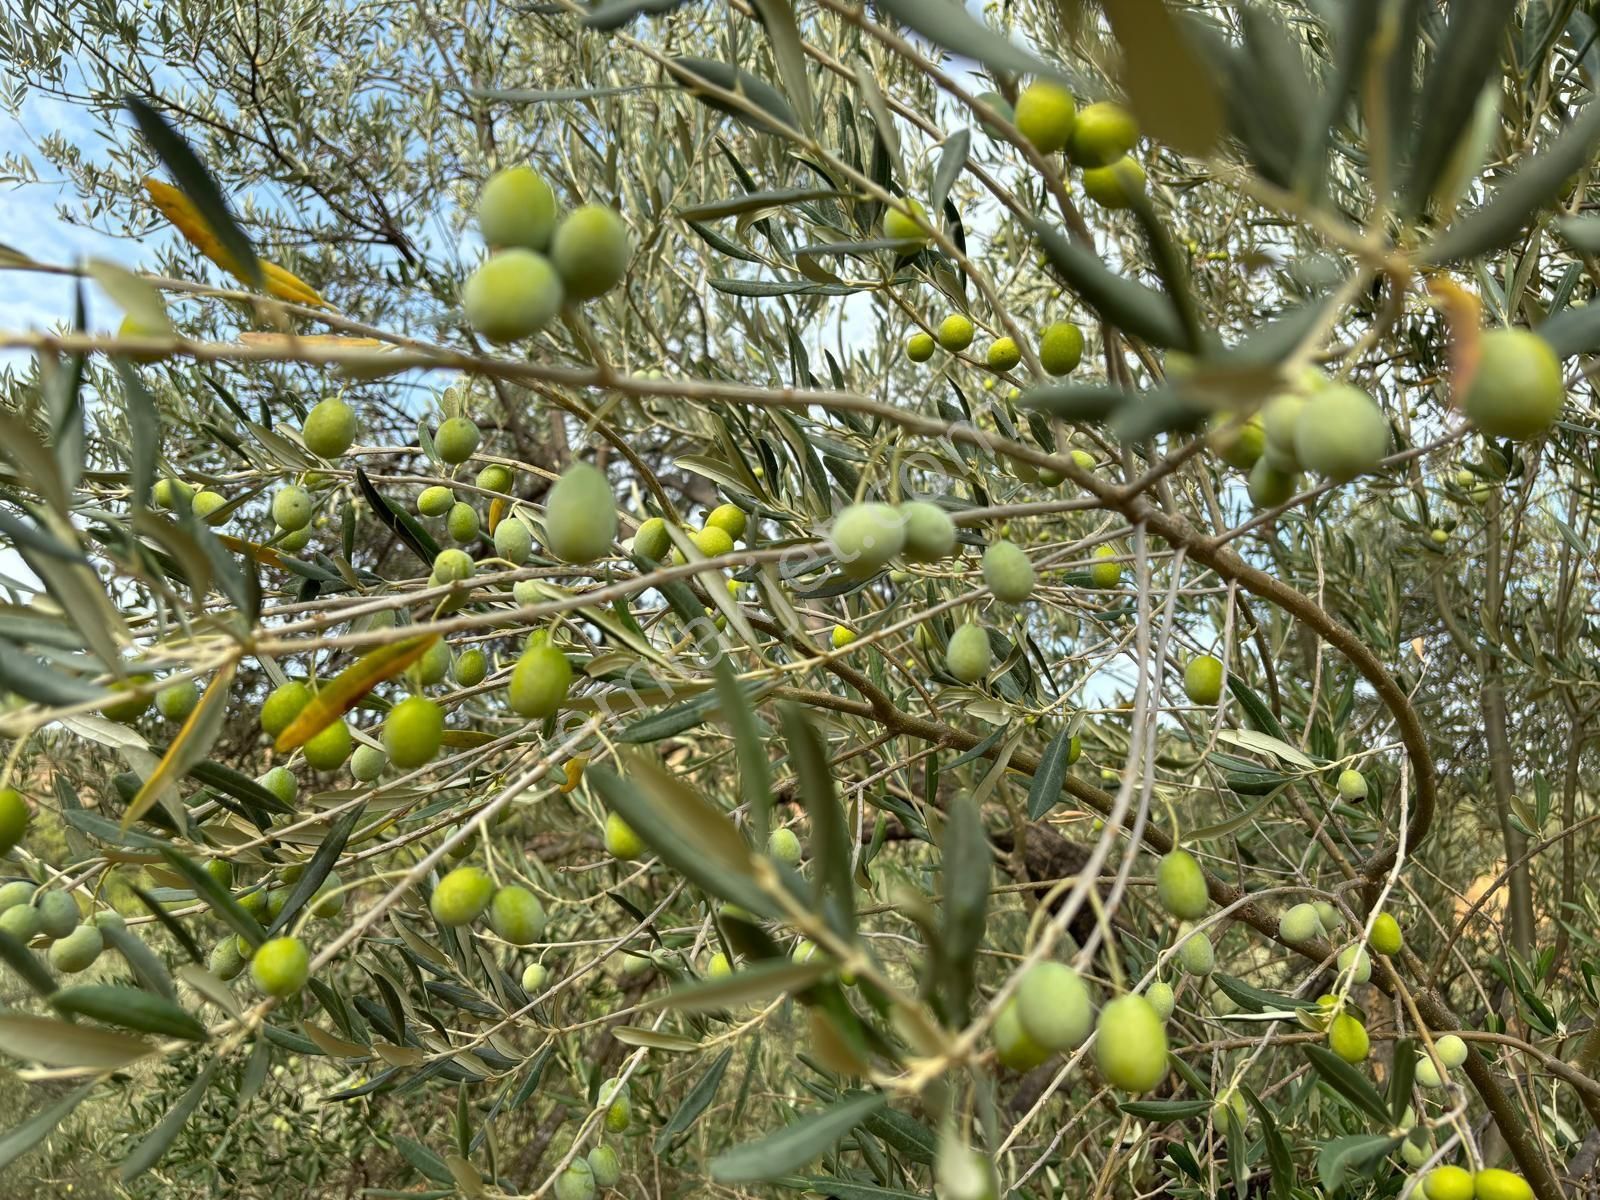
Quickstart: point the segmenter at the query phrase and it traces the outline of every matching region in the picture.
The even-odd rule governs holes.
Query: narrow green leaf
[[[120,1068],[152,1052],[156,1047],[143,1039],[112,1031],[70,1024],[47,1018],[11,1013],[0,1014],[0,1051],[19,1059],[57,1067],[82,1067],[107,1070]]]
[[[1027,812],[1030,820],[1039,821],[1059,802],[1070,756],[1072,736],[1069,728],[1063,727],[1057,731],[1045,748],[1032,778],[1029,791]]]
[[[1509,244],[1567,184],[1574,174],[1593,158],[1600,143],[1600,103],[1590,101],[1575,120],[1544,150],[1523,160],[1482,206],[1460,218],[1426,248],[1426,261],[1437,264],[1458,262],[1497,250]]]
[[[177,990],[164,964],[143,940],[125,928],[109,926],[102,928],[102,935],[106,943],[116,949],[145,988],[175,1002],[177,998]]]
[[[929,195],[929,211],[931,215],[940,212],[952,186],[968,159],[971,137],[969,129],[962,128],[949,136],[945,141],[932,178]]]
[[[1383,1099],[1366,1076],[1323,1046],[1308,1043],[1301,1046],[1314,1070],[1329,1086],[1372,1119],[1387,1125],[1391,1119]]]
[[[703,1012],[764,1002],[775,995],[803,990],[829,973],[833,964],[820,956],[812,961],[800,963],[781,958],[751,965],[721,977],[705,979],[678,986],[665,995],[648,1002],[645,1007],[665,1007],[688,1012]]]
[[[965,1026],[987,911],[993,857],[979,806],[970,793],[961,792],[951,803],[942,840],[943,939],[939,950],[944,1002],[956,1027]]]
[[[693,95],[706,105],[759,129],[780,127],[798,128],[798,122],[789,104],[781,94],[767,82],[752,74],[719,61],[689,56],[680,56],[669,61],[669,73]],[[739,105],[708,89],[707,84],[722,91],[741,95],[749,102],[748,106]]]
[[[677,1136],[687,1131],[709,1106],[714,1098],[734,1051],[730,1045],[717,1057],[692,1087],[656,1136],[653,1149],[658,1156],[666,1151]]]
[[[842,934],[853,937],[855,930],[853,860],[851,838],[835,789],[834,778],[822,740],[800,707],[785,703],[780,709],[786,742],[797,777],[801,802],[807,813],[811,830],[811,856],[815,875],[817,907]]]
[[[213,1058],[199,1074],[183,1095],[119,1166],[119,1177],[125,1184],[156,1164],[176,1138],[201,1102],[209,1086],[218,1061]]]
[[[91,1082],[67,1094],[0,1136],[0,1170],[7,1168],[13,1162],[27,1153],[47,1137],[94,1089],[96,1082]]]
[[[886,1107],[886,1098],[878,1094],[865,1094],[809,1113],[790,1124],[756,1141],[743,1144],[716,1157],[710,1164],[711,1176],[719,1182],[729,1184],[761,1182],[795,1171],[834,1146],[870,1115]]]
[[[1113,273],[1091,249],[1076,244],[1041,220],[1031,219],[1030,225],[1051,263],[1063,278],[1103,319],[1124,332],[1163,348],[1180,348],[1188,344],[1189,336],[1170,300],[1161,294],[1123,275]]]
[[[1032,76],[1048,77],[1071,84],[1060,67],[1050,64],[998,33],[969,13],[962,5],[934,0],[877,0],[878,7],[933,43],[962,57],[975,59],[995,71]]]
[[[264,932],[259,924],[208,871],[170,847],[163,847],[161,852],[168,865],[188,879],[196,892],[209,905],[213,912],[253,946],[259,946],[265,939]]]
[[[831,188],[802,188],[752,192],[677,209],[676,214],[686,221],[705,222],[767,210],[778,210],[809,201],[836,198],[842,194]]]
[[[682,6],[687,0],[600,0],[583,16],[583,24],[589,28],[602,31],[610,31],[624,26],[640,15],[657,15],[669,13]]]
[[[1186,155],[1200,158],[1210,153],[1222,133],[1223,111],[1211,74],[1163,0],[1104,0],[1104,9],[1123,52],[1122,84],[1145,132]]]
[[[772,1181],[778,1185],[811,1192],[839,1200],[924,1200],[927,1193],[913,1192],[867,1184],[834,1176],[795,1176]]]
[[[337,864],[348,840],[364,813],[365,804],[361,803],[342,816],[325,837],[310,861],[304,868],[284,902],[282,910],[266,932],[270,938],[286,928],[307,902],[311,900]]]
[[[1124,1101],[1117,1106],[1124,1112],[1144,1120],[1167,1122],[1180,1121],[1204,1114],[1213,1106],[1210,1100],[1193,1100],[1189,1101]]]
[[[772,46],[773,54],[787,96],[799,116],[801,127],[808,132],[814,130],[814,112],[808,78],[808,65],[791,0],[752,0],[752,4],[761,20]]]
[[[727,722],[734,737],[740,776],[741,792],[757,845],[765,845],[769,832],[772,797],[769,761],[765,744],[757,727],[755,716],[755,696],[739,685],[728,656],[720,655],[715,665],[716,696],[722,717]]]
[[[1317,1163],[1318,1177],[1327,1192],[1332,1193],[1341,1189],[1348,1175],[1353,1172],[1358,1173],[1385,1157],[1401,1143],[1402,1138],[1380,1134],[1358,1134],[1338,1137],[1324,1144],[1319,1153]]]
[[[47,999],[56,989],[57,985],[42,961],[19,939],[4,931],[0,931],[0,959],[35,992]]]

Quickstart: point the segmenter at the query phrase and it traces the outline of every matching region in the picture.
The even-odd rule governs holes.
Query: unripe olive
[[[1296,422],[1294,440],[1296,458],[1306,468],[1334,481],[1344,482],[1376,469],[1389,449],[1391,438],[1389,425],[1378,406],[1368,394],[1348,384],[1334,384],[1315,393],[1301,411]]]
[[[195,488],[183,481],[169,477],[163,477],[155,482],[152,488],[152,499],[157,506],[166,509],[177,509],[180,497],[186,501],[192,500]]]
[[[490,905],[490,926],[499,937],[515,945],[522,946],[533,944],[543,936],[546,926],[546,914],[542,904],[532,892],[520,886],[505,886],[495,892]]]
[[[1114,561],[1119,554],[1115,546],[1101,545],[1094,550],[1093,557],[1096,561],[1092,563],[1090,569],[1091,581],[1094,587],[1104,590],[1119,587],[1122,576],[1122,563]]]
[[[957,628],[951,636],[946,648],[945,661],[946,668],[952,676],[964,683],[975,683],[988,673],[992,660],[992,653],[987,633],[983,628],[972,622],[968,622]]]
[[[963,351],[971,345],[975,335],[974,327],[970,319],[960,314],[952,314],[944,319],[938,328],[938,341],[943,348],[953,353]]]
[[[428,646],[416,663],[414,669],[417,682],[422,686],[433,686],[442,681],[448,673],[451,665],[451,653],[448,643],[441,638]]]
[[[985,583],[998,601],[1013,604],[1021,603],[1031,596],[1035,582],[1034,569],[1025,552],[1009,541],[998,541],[987,547],[982,560],[982,572]]]
[[[1210,420],[1207,440],[1212,449],[1230,465],[1242,471],[1249,471],[1261,458],[1266,448],[1266,437],[1261,415],[1257,413],[1242,421],[1233,413],[1219,413]]]
[[[999,1193],[998,1177],[993,1161],[986,1155],[968,1146],[955,1137],[947,1135],[940,1139],[934,1172],[935,1194],[942,1200],[997,1200]]]
[[[450,488],[442,485],[434,485],[422,490],[417,499],[416,506],[420,515],[431,517],[441,516],[449,512],[455,502],[454,493]]]
[[[22,794],[14,787],[0,788],[0,855],[4,855],[20,843],[27,829],[31,816],[31,812]]]
[[[1210,974],[1215,968],[1215,948],[1205,932],[1191,932],[1191,928],[1186,922],[1180,930],[1180,935],[1183,939],[1178,947],[1176,956],[1182,970],[1188,974],[1203,977]]]
[[[343,455],[353,444],[359,432],[358,420],[352,407],[341,398],[328,397],[316,404],[307,415],[302,431],[302,440],[311,452],[323,458],[336,458]]]
[[[651,517],[640,524],[633,539],[633,552],[648,561],[659,561],[665,557],[673,547],[665,519],[658,517]]]
[[[99,956],[104,948],[104,940],[100,929],[91,924],[80,924],[50,946],[49,957],[51,965],[63,973],[76,973],[87,969]]]
[[[230,981],[238,976],[243,970],[248,960],[239,951],[238,936],[230,935],[216,943],[208,955],[207,964],[209,970],[219,978],[225,981]]]
[[[66,937],[78,926],[81,914],[76,901],[65,891],[50,891],[39,897],[36,903],[39,915],[39,932],[45,936],[54,939]]]
[[[438,584],[447,584],[467,580],[473,575],[475,567],[474,562],[469,554],[457,548],[447,548],[440,551],[433,562],[432,577]]]
[[[134,694],[123,700],[113,700],[102,705],[101,712],[107,719],[126,724],[133,724],[147,711],[153,701],[148,694]],[[141,688],[152,681],[152,676],[144,673],[113,682],[109,690],[114,693],[128,692],[135,688]]]
[[[357,745],[350,760],[352,776],[359,782],[373,782],[380,778],[387,765],[387,755],[383,750],[368,744],[364,743]]]
[[[559,710],[574,679],[571,665],[563,654],[546,640],[531,643],[513,669],[508,688],[508,701],[512,710],[522,716],[537,719],[547,718]]]
[[[540,594],[538,581],[531,579],[520,580],[513,584],[512,596],[515,603],[522,606],[529,606],[539,602]]]
[[[590,563],[609,554],[617,533],[617,521],[611,487],[602,471],[590,464],[579,462],[569,467],[551,489],[546,500],[545,530],[547,547],[554,556],[568,563]]]
[[[1462,1067],[1465,1063],[1469,1055],[1467,1044],[1462,1038],[1455,1034],[1447,1034],[1436,1039],[1434,1046],[1435,1053],[1445,1066],[1452,1069]]]
[[[767,851],[773,858],[790,866],[798,865],[802,857],[802,847],[798,837],[790,828],[780,827],[771,831],[767,844]]]
[[[1020,363],[1021,359],[1020,349],[1014,339],[1007,337],[1002,337],[993,341],[986,352],[986,363],[991,370],[1002,373],[1010,371]]]
[[[491,903],[495,892],[494,885],[487,872],[477,867],[459,867],[446,874],[436,886],[430,899],[430,910],[435,920],[441,925],[452,927],[463,926],[475,921]]]
[[[191,714],[198,701],[199,689],[193,680],[182,680],[163,688],[156,693],[155,701],[158,711],[168,720],[174,722],[182,722]]]
[[[1438,1068],[1430,1057],[1423,1056],[1418,1059],[1415,1069],[1415,1078],[1418,1085],[1426,1089],[1437,1089],[1444,1086],[1444,1081]]]
[[[127,927],[126,921],[121,914],[113,910],[106,909],[94,914],[91,922],[104,932],[108,930],[125,931]]]
[[[1247,1124],[1249,1113],[1247,1102],[1239,1091],[1231,1088],[1214,1100],[1211,1112],[1213,1123],[1220,1128],[1225,1128],[1230,1113],[1241,1129]]]
[[[464,311],[473,329],[495,343],[506,343],[532,336],[547,325],[559,312],[565,296],[563,281],[554,265],[541,254],[525,249],[510,249],[492,255],[474,271],[462,287],[461,296]]]
[[[1076,104],[1070,92],[1055,83],[1040,80],[1034,82],[1022,91],[1015,104],[1014,123],[1019,132],[1042,154],[1053,154],[1066,148],[1072,138],[1077,118]]]
[[[856,633],[844,625],[836,624],[830,634],[830,645],[835,649],[841,649],[855,642],[859,638]]]
[[[518,566],[526,563],[532,552],[532,535],[527,525],[517,518],[508,516],[499,521],[495,528],[493,539],[497,556]]]
[[[1414,1169],[1422,1166],[1431,1156],[1433,1148],[1432,1142],[1425,1129],[1420,1128],[1412,1130],[1400,1146],[1400,1154],[1403,1162]]]
[[[318,919],[329,920],[339,915],[345,906],[346,893],[340,890],[342,882],[336,872],[330,872],[314,894],[310,905],[312,915]]]
[[[1019,1001],[1014,995],[1001,1009],[995,1020],[992,1031],[998,1061],[1008,1068],[1021,1072],[1031,1070],[1048,1059],[1051,1052],[1030,1037],[1021,1023]]]
[[[1102,167],[1120,159],[1133,149],[1139,134],[1137,121],[1128,110],[1113,102],[1103,101],[1088,105],[1077,113],[1067,148],[1068,155],[1075,164],[1087,168]]]
[[[912,501],[901,504],[898,509],[904,532],[903,552],[906,558],[915,562],[934,562],[948,557],[955,549],[957,535],[955,526],[948,512],[934,503],[926,501]]]
[[[1364,1025],[1351,1013],[1339,1013],[1328,1026],[1328,1047],[1339,1057],[1352,1064],[1364,1061],[1370,1052],[1370,1041]]]
[[[1475,1193],[1473,1173],[1456,1165],[1441,1165],[1430,1170],[1423,1180],[1422,1190],[1427,1200],[1474,1200]]]
[[[1248,493],[1252,501],[1257,507],[1270,508],[1285,503],[1300,490],[1300,478],[1297,474],[1280,469],[1269,456],[1263,455],[1250,470],[1248,481]]]
[[[313,509],[312,501],[308,492],[297,486],[288,486],[278,490],[273,499],[270,511],[276,524],[283,529],[292,532],[306,528],[311,520]]]
[[[286,998],[299,992],[308,981],[310,961],[308,949],[299,938],[290,936],[270,939],[257,948],[251,959],[251,975],[258,989],[266,995],[278,998]]]
[[[1512,1172],[1496,1168],[1489,1168],[1477,1171],[1473,1179],[1473,1194],[1476,1200],[1533,1200],[1534,1193],[1531,1187],[1523,1177]]]
[[[603,833],[603,840],[606,851],[617,859],[627,861],[636,860],[642,857],[645,851],[644,843],[618,812],[609,812],[606,817]]]
[[[744,537],[748,522],[748,517],[744,510],[732,503],[724,503],[712,510],[705,520],[705,528],[722,528],[734,541]]]
[[[1046,372],[1053,376],[1060,376],[1070,373],[1081,361],[1084,342],[1082,333],[1078,326],[1070,322],[1053,322],[1045,328],[1041,336],[1039,350],[1040,362]]]
[[[381,737],[389,758],[399,770],[414,770],[432,760],[441,748],[444,725],[444,712],[437,703],[423,696],[411,696],[393,706],[384,723]]]
[[[502,493],[509,493],[514,483],[514,473],[508,465],[492,463],[484,466],[477,474],[475,482],[478,487],[487,491]]]
[[[1368,795],[1368,785],[1363,774],[1356,769],[1346,769],[1340,772],[1337,783],[1337,789],[1341,798],[1348,802],[1355,802],[1366,799]]]
[[[879,503],[861,503],[848,506],[834,520],[829,537],[840,570],[850,578],[867,578],[876,573],[901,551],[905,542],[905,525],[899,513],[890,505]]]
[[[1374,952],[1388,956],[1398,955],[1402,949],[1403,939],[1402,932],[1395,918],[1387,913],[1381,913],[1374,919],[1368,941],[1369,946]]]
[[[1170,985],[1157,979],[1148,987],[1144,994],[1147,1001],[1163,1023],[1170,1019],[1175,1006],[1175,995]]]
[[[1094,1013],[1090,991],[1078,973],[1064,963],[1047,960],[1035,964],[1020,981],[1015,996],[1017,1016],[1023,1031],[1031,1041],[1050,1052],[1076,1048],[1087,1039],[1093,1027]]]
[[[342,766],[352,751],[353,739],[347,723],[342,719],[337,719],[303,744],[302,750],[307,763],[317,771],[331,772]]]
[[[36,884],[26,880],[14,880],[0,886],[0,914],[16,907],[31,905],[33,896],[36,890]]]
[[[40,919],[39,910],[31,904],[13,906],[0,913],[0,931],[24,943],[29,941],[40,934]]]
[[[600,1145],[589,1152],[586,1159],[597,1186],[602,1189],[612,1188],[619,1181],[621,1173],[620,1163],[614,1150],[608,1146]]]
[[[467,461],[475,452],[480,442],[480,431],[473,421],[463,416],[454,416],[443,421],[433,433],[434,448],[443,462],[454,465]]]
[[[1220,700],[1223,674],[1223,665],[1217,657],[1208,654],[1197,656],[1189,661],[1184,670],[1184,686],[1186,695],[1193,704],[1204,706],[1214,705]]]
[[[521,985],[523,990],[531,996],[542,991],[547,983],[549,974],[548,968],[542,963],[534,962],[526,966],[521,977]]]
[[[474,542],[478,538],[481,526],[478,512],[472,505],[464,502],[458,502],[453,504],[447,517],[446,528],[449,535],[455,542],[466,543]]]
[[[927,362],[932,356],[936,347],[935,339],[931,334],[920,331],[911,335],[906,342],[905,351],[907,358],[916,363]]]
[[[1101,1076],[1112,1086],[1124,1091],[1143,1093],[1154,1089],[1167,1074],[1167,1040],[1164,1025],[1156,1011],[1142,995],[1125,995],[1108,1002],[1099,1015],[1095,1045],[1096,1060]]]
[[[1485,332],[1481,337],[1477,367],[1460,405],[1468,417],[1484,436],[1523,439],[1535,437],[1547,430],[1559,416],[1565,401],[1565,386],[1559,361],[1548,342],[1526,329],[1505,328]]]
[[[476,214],[480,232],[486,244],[495,249],[514,248],[542,251],[547,247],[557,219],[556,199],[548,183],[532,168],[520,165],[499,170],[487,180],[479,194]]]
[[[1324,933],[1330,935],[1341,928],[1344,924],[1343,919],[1337,908],[1330,902],[1319,900],[1312,903],[1317,913],[1318,921]]]
[[[217,492],[207,489],[196,493],[190,507],[196,517],[212,525],[221,524],[227,517],[212,517],[228,503],[227,499]]]
[[[707,526],[690,534],[690,540],[703,557],[712,558],[730,553],[735,549],[733,540],[726,530],[718,526]],[[676,566],[688,561],[681,550],[674,550],[670,560]]]
[[[1321,935],[1323,931],[1314,905],[1307,903],[1299,903],[1289,908],[1280,916],[1279,927],[1280,938],[1289,943],[1301,943],[1313,940]]]
[[[293,806],[298,790],[298,781],[289,769],[281,765],[272,768],[255,781],[268,790],[283,804]]]
[[[1308,401],[1303,391],[1287,391],[1275,395],[1267,401],[1260,412],[1265,441],[1264,452],[1271,454],[1280,472],[1290,473],[1299,469],[1296,447],[1296,432],[1300,417]],[[1308,390],[1321,391],[1320,384]]]
[[[927,223],[927,214],[924,205],[917,200],[901,198],[894,201],[886,208],[882,223],[883,234],[886,239],[913,241],[924,245],[929,239],[929,235],[918,223],[917,217]]]
[[[1085,169],[1082,175],[1082,184],[1085,194],[1107,209],[1121,209],[1131,206],[1133,196],[1143,192],[1146,184],[1146,174],[1143,166],[1129,156],[1125,156],[1107,166]]]
[[[1337,956],[1337,968],[1341,974],[1349,972],[1354,983],[1360,985],[1369,982],[1371,975],[1371,960],[1366,950],[1358,945],[1352,944],[1342,949]]]
[[[457,684],[466,688],[474,687],[481,683],[486,676],[488,668],[488,662],[485,651],[473,647],[456,656],[453,667],[453,674]]]
[[[590,203],[573,210],[557,226],[551,244],[551,258],[569,295],[579,300],[594,299],[615,287],[625,277],[632,255],[629,232],[621,217],[612,208]]]
[[[276,549],[292,554],[304,549],[311,539],[312,529],[308,526],[299,530],[289,531],[279,528],[274,531],[273,542]]]
[[[1162,857],[1157,866],[1156,875],[1157,896],[1160,903],[1170,914],[1185,920],[1198,920],[1208,911],[1210,902],[1203,871],[1196,859],[1186,850],[1174,849]]]

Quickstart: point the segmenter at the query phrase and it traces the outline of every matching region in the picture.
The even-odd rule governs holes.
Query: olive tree
[[[103,142],[42,131],[18,172],[67,180],[60,218],[127,241],[119,262],[0,246],[9,283],[68,276],[78,303],[0,341],[26,358],[2,382],[0,1050],[12,1070],[0,1164],[23,1188],[142,1195],[783,1195],[875,1200],[1074,1194],[1554,1198],[1585,1188],[1600,1146],[1592,842],[1596,469],[1589,356],[1600,351],[1600,222],[1585,212],[1600,129],[1600,40],[1587,2],[1019,0],[983,10],[946,0],[605,0],[520,4],[85,5],[51,1],[0,14],[6,102],[70,105]]]

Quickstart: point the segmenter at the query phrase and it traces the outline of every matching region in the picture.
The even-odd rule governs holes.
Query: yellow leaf
[[[218,532],[214,535],[226,547],[236,552],[250,555],[263,565],[276,569],[283,569],[282,560],[275,549],[227,534]]]
[[[568,760],[564,765],[565,781],[559,789],[560,793],[567,794],[575,790],[581,782],[588,759],[587,755],[577,755]]]
[[[199,211],[180,189],[154,178],[146,178],[143,185],[156,207],[178,230],[187,241],[218,266],[237,278],[244,278],[237,264],[205,222]],[[259,263],[265,282],[266,291],[272,296],[290,302],[319,307],[326,304],[315,290],[281,266],[262,260]]]
[[[497,497],[491,501],[488,512],[487,531],[492,537],[497,526],[506,513],[508,506],[507,500],[502,497]]]
[[[363,656],[320,689],[295,719],[278,737],[274,747],[280,753],[286,753],[304,744],[357,705],[363,697],[379,684],[401,672],[421,657],[438,638],[438,634],[426,634],[381,647]]]
[[[220,671],[202,695],[155,768],[146,779],[123,814],[120,827],[126,830],[168,792],[191,767],[205,758],[221,729],[226,710],[227,695],[237,664],[230,660]]]
[[[298,346],[349,348],[381,348],[388,344],[377,338],[331,334],[288,334],[254,331],[240,332],[239,341],[243,344],[288,349]]]

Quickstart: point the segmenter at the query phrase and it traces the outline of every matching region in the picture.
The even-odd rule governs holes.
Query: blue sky
[[[39,177],[38,182],[0,184],[0,241],[46,262],[66,263],[93,256],[132,266],[137,263],[141,249],[133,242],[105,236],[61,219],[60,207],[81,211],[81,201],[38,151],[39,141],[57,132],[77,145],[91,158],[104,146],[105,131],[83,109],[30,91],[17,114],[0,113],[0,156],[20,156],[30,160]],[[69,278],[9,270],[0,276],[0,328],[10,330],[46,328],[71,320],[73,284]],[[116,316],[113,306],[91,286],[86,289],[91,327],[108,325]],[[0,363],[17,363],[20,354],[0,352]]]

